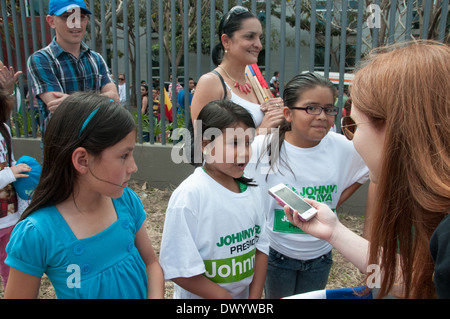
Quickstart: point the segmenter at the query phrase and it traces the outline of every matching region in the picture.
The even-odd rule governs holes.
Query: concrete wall
[[[171,158],[171,152],[178,150],[170,145],[164,145],[158,144],[152,145],[147,143],[143,144],[137,144],[134,153],[136,163],[138,167],[138,171],[131,178],[142,182],[146,181],[150,187],[159,188],[176,187],[188,176],[192,173],[194,169],[192,165],[186,163],[174,164]],[[42,163],[42,151],[40,147],[40,139],[26,138],[13,138],[14,155],[16,159],[23,155],[32,156]]]
[[[133,175],[132,178],[141,182],[146,181],[151,188],[175,188],[188,176],[193,172],[194,168],[190,164],[184,163],[177,164],[173,162],[171,155],[173,151],[177,156],[179,153],[179,148],[171,145],[164,145],[158,144],[151,145],[147,143],[143,144],[137,144],[134,153],[135,158],[138,168],[138,172]],[[23,155],[31,156],[35,158],[40,162],[42,161],[42,152],[40,146],[40,139],[26,138],[13,138],[14,155],[16,159]],[[340,213],[344,212],[354,215],[364,215],[365,210],[368,182],[354,193],[352,197],[341,206],[338,211]]]

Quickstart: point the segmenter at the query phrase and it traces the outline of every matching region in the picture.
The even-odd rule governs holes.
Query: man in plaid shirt
[[[28,75],[31,80],[33,92],[37,98],[42,113],[44,117],[44,126],[40,129],[44,132],[46,122],[59,105],[69,94],[79,91],[93,91],[105,95],[118,102],[119,98],[116,86],[101,55],[90,49],[83,41],[90,12],[87,8],[83,0],[49,0],[49,13],[46,18],[47,23],[55,30],[56,36],[48,46],[36,52],[29,57],[27,67]]]

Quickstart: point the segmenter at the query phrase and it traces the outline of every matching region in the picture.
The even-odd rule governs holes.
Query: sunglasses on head
[[[223,18],[224,20],[223,19],[222,29],[225,28],[230,19],[233,14],[237,16],[241,14],[249,12],[250,11],[246,8],[242,6],[235,6],[227,12]]]

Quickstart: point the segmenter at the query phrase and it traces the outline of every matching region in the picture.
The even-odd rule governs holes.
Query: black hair
[[[247,127],[256,130],[255,124],[253,118],[247,110],[239,105],[229,100],[218,100],[210,102],[203,107],[198,116],[197,120],[201,122],[201,132],[203,136],[206,131],[211,128],[214,128],[224,132],[225,129],[232,127],[238,123],[242,123]],[[235,180],[248,186],[256,186],[253,180],[242,176]],[[216,136],[211,136],[211,141],[213,141]]]
[[[131,132],[136,129],[136,125],[130,112],[109,98],[98,94],[78,92],[70,95],[60,104],[50,119],[43,138],[43,148],[44,158],[40,180],[35,190],[30,204],[20,219],[41,208],[58,204],[68,198],[72,193],[77,177],[77,173],[72,163],[72,153],[79,147],[83,147],[91,154],[97,157],[106,149],[118,143]]]
[[[228,35],[231,38],[235,32],[241,29],[242,25],[242,21],[249,18],[256,18],[256,16],[248,10],[244,12],[235,13],[235,6],[223,16],[219,24],[218,29],[218,33],[219,43],[216,44],[212,51],[212,60],[214,65],[218,66],[222,61],[224,52],[224,48],[220,37],[224,34]]]
[[[329,88],[332,93],[334,98],[336,98],[337,94],[336,88],[331,81],[318,73],[311,72],[307,72],[295,76],[287,83],[284,89],[283,94],[284,105],[288,107],[295,105],[305,91],[312,89],[319,86]],[[291,130],[291,124],[285,118],[281,124],[280,123],[278,138],[277,135],[273,135],[269,141],[265,139],[265,143],[267,146],[258,159],[258,164],[266,153],[269,159],[270,168],[273,170],[274,164],[278,161],[278,157],[280,157],[280,164],[281,164],[290,169],[285,158],[279,156],[286,132]],[[273,146],[278,151],[274,154],[270,153]],[[266,176],[266,181],[268,176],[269,172]],[[295,175],[295,174],[291,171]]]

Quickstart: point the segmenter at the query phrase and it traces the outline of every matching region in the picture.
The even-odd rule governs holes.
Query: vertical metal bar
[[[281,39],[280,44],[281,49],[280,50],[280,72],[279,87],[279,91],[282,92],[284,91],[285,66],[286,36],[286,0],[282,0],[281,3],[281,11],[280,24],[281,22],[280,31],[280,35]]]
[[[309,71],[312,72],[314,71],[315,63],[315,43],[316,23],[316,0],[311,0],[311,11],[310,32],[310,46],[309,51],[310,55],[309,60]]]
[[[164,84],[165,68],[163,59],[164,55],[164,48],[163,35],[164,29],[163,25],[164,19],[163,4],[163,0],[158,0],[158,19],[159,41],[159,54],[160,76],[160,113],[161,135],[161,142],[164,146],[166,142],[165,137],[165,122],[166,118],[165,113],[165,96],[164,92],[165,88]]]
[[[430,20],[430,16],[432,1],[430,0],[425,0],[425,5],[423,17],[422,33],[421,38],[423,39],[427,39],[428,37],[428,29]]]
[[[13,61],[11,44],[8,19],[6,1],[2,0],[2,16],[4,23],[3,23],[5,39],[7,57],[8,63],[9,65],[13,65]]]
[[[35,11],[34,2],[35,1],[32,0],[28,1],[30,7],[30,11],[31,29],[32,38],[33,48],[33,52],[37,51],[38,50],[37,37],[37,30],[35,18]]]
[[[215,28],[215,0],[211,0],[210,7],[210,56],[212,56],[212,51],[215,45],[215,33],[216,35]],[[215,67],[212,61],[212,59],[210,59],[210,69],[212,69]]]
[[[14,29],[14,41],[16,57],[16,70],[22,70],[21,56],[20,41],[19,31],[17,18],[16,1],[12,0],[11,3],[11,11]],[[26,117],[22,111],[22,115],[24,134],[26,138],[28,134],[28,129],[26,121]],[[22,75],[19,78],[19,88],[21,100],[23,97],[23,84]],[[15,119],[16,127],[19,128],[19,124]],[[17,136],[20,136],[20,132],[18,129]],[[16,114],[16,110],[14,109],[12,114]],[[9,65],[13,65],[12,60]]]
[[[106,23],[105,14],[106,16],[105,0],[101,0],[101,26],[102,46],[102,55],[106,61],[107,54],[106,43]]]
[[[300,52],[301,44],[300,40],[301,30],[301,0],[296,0],[295,5],[295,46],[294,50],[295,54],[295,72],[300,73],[301,73],[300,66]]]
[[[135,88],[136,100],[136,104],[138,119],[138,143],[142,143],[143,139],[142,134],[142,115],[141,111],[142,103],[142,98],[140,92],[141,71],[140,58],[140,39],[139,34],[140,29],[139,8],[140,1],[134,1],[134,30],[136,38],[135,45],[135,59],[136,63],[135,78],[136,83]]]
[[[407,9],[406,18],[406,25],[405,36],[405,40],[410,40],[411,38],[412,23],[413,15],[413,0],[407,0],[406,5],[407,6],[406,11]]]
[[[395,33],[395,24],[397,4],[397,0],[391,0],[390,3],[389,19],[388,38],[388,44],[393,44],[395,39],[394,37]]]
[[[22,23],[22,30],[24,50],[23,55],[24,53],[25,61],[29,55],[28,30],[27,25],[26,12],[26,8],[23,0],[19,0],[19,5]],[[27,107],[25,102],[26,98],[24,88],[24,83],[23,76],[19,76],[19,84],[20,96],[19,107],[24,106],[21,108],[23,121],[24,133],[25,137],[28,138],[29,132],[28,126],[27,115]],[[23,70],[23,74],[26,74],[26,61],[25,64],[20,70]],[[35,121],[31,121],[32,125],[32,128],[36,129]],[[20,52],[17,57],[20,58],[20,65],[22,65],[21,57],[22,59]],[[31,114],[35,115],[34,114],[34,108]],[[16,50],[17,48],[17,42],[16,44]],[[18,44],[20,45],[20,41]],[[21,51],[20,49],[17,51]]]
[[[43,1],[41,0],[39,0],[38,4],[39,18],[41,37],[41,47],[45,47],[46,46],[46,42],[45,25],[46,25],[45,16],[43,5]]]
[[[128,24],[128,0],[124,0],[127,2],[123,6],[123,31],[124,47],[123,52],[124,50],[125,72],[124,70],[125,75],[126,99],[126,106],[129,111],[130,109],[130,82],[131,76],[130,78],[129,61],[129,40],[128,36],[129,30]]]
[[[346,38],[347,16],[347,4],[348,0],[343,0],[342,3],[341,19],[340,52],[340,59],[339,72],[340,72],[339,79],[338,106],[342,111],[343,105],[343,95],[344,81],[345,69],[346,47]],[[341,112],[339,112],[337,116],[336,123],[336,132],[340,132],[340,126]]]
[[[117,35],[117,13],[116,15],[117,8],[117,4],[116,0],[111,0],[111,8],[112,30],[112,40],[113,50],[112,71],[113,75],[116,82],[117,84],[118,80],[118,56]]]
[[[333,4],[331,0],[327,0],[326,9],[326,24],[325,37],[325,41],[324,72],[324,76],[325,78],[329,78],[330,65],[331,35],[331,30],[332,12]]]
[[[149,120],[149,140],[150,144],[154,144],[154,127],[153,104],[153,81],[152,58],[152,25],[151,27],[152,11],[151,0],[147,0],[147,5],[146,18],[147,22],[146,26],[147,40],[147,81],[150,83],[149,92],[152,88],[152,98],[151,102],[149,96],[148,122]],[[150,92],[149,95],[150,97]]]
[[[197,57],[197,71],[196,78],[198,79],[201,77],[202,73],[202,68],[201,70],[202,62],[202,35],[201,31],[202,27],[201,18],[202,14],[201,12],[202,0],[197,0],[196,5],[196,15],[197,35],[196,41],[197,43],[196,47]]]
[[[189,65],[189,36],[188,32],[189,28],[188,29],[189,15],[189,0],[184,0],[184,11],[183,9],[184,17],[184,31],[185,29],[184,36],[184,77],[185,81],[184,86],[184,126],[186,127],[190,120],[190,109],[189,96],[190,92],[189,83],[189,76],[190,72]],[[174,140],[174,145],[176,142]]]
[[[95,9],[94,0],[91,0],[90,3],[90,9],[89,9],[92,14],[90,16],[90,24],[91,42],[91,48],[94,50],[96,50],[96,42],[95,23]]]
[[[362,52],[362,29],[364,10],[365,10],[364,5],[365,5],[364,1],[358,1],[358,6],[357,27],[356,46],[355,61],[355,65],[356,63],[357,65],[361,58]]]
[[[372,30],[372,48],[375,48],[379,46],[380,45],[378,37],[379,33],[379,28],[374,27],[374,28],[370,29]],[[380,0],[376,0],[375,3],[378,6],[380,6]]]
[[[27,83],[28,91],[28,103],[30,111],[32,130],[32,137],[35,138],[37,137],[37,127],[35,119],[36,119],[36,113],[34,107],[34,98],[32,89],[31,80],[27,77],[28,81]],[[33,48],[33,52],[38,51],[38,46],[36,26],[35,15],[35,10],[34,1],[27,1],[29,5],[30,11],[31,29]],[[25,70],[27,66],[27,60],[30,54],[27,52],[25,60]],[[24,73],[26,74],[26,69]],[[26,99],[26,95],[24,98]]]
[[[445,38],[445,35],[447,18],[449,11],[449,0],[443,0],[441,4],[441,15],[440,19],[439,30],[438,41],[443,42],[444,42]]]
[[[172,127],[174,130],[177,126],[177,112],[178,108],[177,101],[178,101],[177,96],[177,86],[178,80],[177,82],[178,73],[176,59],[177,54],[176,41],[176,23],[177,19],[176,14],[176,0],[171,0],[171,43],[172,77]],[[186,78],[184,84],[186,88]]]
[[[266,82],[269,83],[270,81],[270,73],[271,67],[270,69],[271,41],[271,1],[266,1],[266,18],[265,39],[265,72]]]

